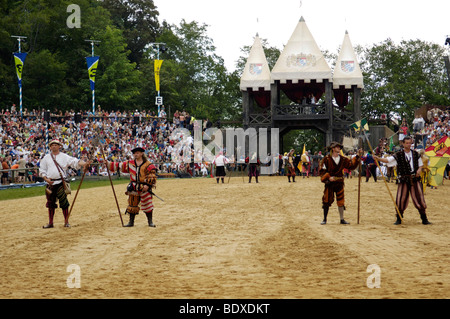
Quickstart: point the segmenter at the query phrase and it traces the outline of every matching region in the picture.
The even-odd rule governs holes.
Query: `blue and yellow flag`
[[[27,53],[13,53],[14,55],[15,66],[18,79],[18,82],[20,88],[22,85],[22,75],[24,63]]]
[[[86,57],[87,63],[88,71],[90,82],[90,86],[92,91],[95,90],[95,79],[98,66],[99,56],[92,56],[90,57]]]
[[[154,64],[155,79],[156,91],[160,92],[160,72],[161,66],[163,62],[163,60],[156,60],[155,59]]]

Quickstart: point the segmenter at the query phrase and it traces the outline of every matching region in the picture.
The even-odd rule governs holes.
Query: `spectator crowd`
[[[120,162],[132,159],[132,149],[138,146],[143,147],[149,160],[158,165],[159,174],[173,174],[177,176],[210,176],[212,172],[212,164],[205,160],[203,154],[194,154],[193,141],[194,131],[199,122],[187,112],[177,110],[169,122],[163,107],[158,117],[153,112],[139,111],[102,111],[100,107],[95,113],[90,112],[78,113],[71,111],[44,114],[46,111],[26,110],[21,115],[13,105],[10,110],[0,110],[0,158],[2,162],[2,184],[41,181],[35,169],[47,151],[47,142],[55,137],[63,143],[63,152],[75,157],[92,159],[94,163],[102,161],[102,155],[93,141],[99,137],[108,161]],[[426,120],[418,115],[410,125],[404,120],[398,128],[399,137],[406,135],[415,136],[415,148],[426,148],[444,136],[450,136],[450,110],[434,109],[428,112]],[[309,177],[318,175],[319,163],[323,156],[321,152],[310,153],[298,151],[294,160],[298,176]],[[274,154],[278,165],[273,173],[277,175],[285,175],[286,158],[287,154]],[[92,165],[88,175],[108,175],[104,165]],[[201,120],[203,132],[214,125],[208,119]],[[176,128],[185,128],[191,132],[185,136],[181,133],[173,134]],[[192,159],[189,164],[183,159],[188,155]],[[20,169],[12,176],[10,169]],[[30,168],[29,172],[24,170]]]
[[[55,138],[60,140],[63,144],[63,152],[74,157],[83,158],[89,157],[94,163],[102,161],[102,155],[93,140],[99,138],[108,161],[120,162],[132,159],[132,149],[138,146],[143,147],[146,151],[147,158],[158,165],[160,173],[172,173],[176,175],[207,176],[210,172],[210,163],[206,162],[190,165],[183,160],[183,153],[187,150],[177,145],[192,145],[192,137],[179,134],[172,134],[176,128],[184,128],[190,131],[192,136],[197,120],[187,112],[178,110],[173,114],[173,119],[169,122],[163,107],[158,117],[152,112],[139,111],[111,112],[103,111],[99,108],[96,113],[86,112],[81,114],[70,111],[47,114],[43,111],[33,110],[29,112],[25,109],[21,116],[13,106],[10,110],[1,110],[0,117],[0,157],[2,161],[2,169],[21,169],[14,177],[9,174],[9,182],[40,181],[35,170],[29,170],[29,175],[24,173],[22,169],[35,167],[39,167],[39,161],[46,154],[48,141]],[[108,175],[104,165],[92,165],[87,175]],[[203,123],[203,129],[210,128],[212,124],[207,118]],[[8,183],[4,171],[2,183]],[[47,117],[48,121],[43,120]]]

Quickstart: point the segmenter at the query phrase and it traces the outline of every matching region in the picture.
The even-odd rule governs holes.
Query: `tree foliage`
[[[361,67],[363,71],[365,87],[362,96],[362,112],[370,117],[378,118],[381,114],[397,113],[411,121],[414,117],[414,111],[422,106],[427,104],[438,105],[448,105],[450,101],[448,97],[448,81],[443,58],[445,52],[441,46],[420,40],[404,40],[396,45],[390,38],[383,42],[364,49],[361,55]]]
[[[213,121],[221,120],[242,121],[242,97],[239,88],[240,77],[251,46],[242,47],[242,55],[237,62],[235,71],[229,72],[225,69],[223,58],[218,55],[213,40],[207,34],[208,26],[199,22],[181,20],[178,25],[159,21],[159,12],[153,0],[77,0],[80,10],[81,28],[70,28],[66,22],[70,14],[66,9],[74,2],[70,0],[0,0],[0,108],[8,108],[13,104],[18,104],[19,92],[12,53],[18,50],[17,41],[12,35],[27,36],[20,49],[28,54],[23,71],[23,99],[25,109],[42,108],[56,110],[91,110],[92,103],[85,57],[91,55],[91,44],[85,40],[94,39],[101,42],[93,48],[100,57],[96,78],[96,102],[105,110],[126,110],[137,109],[156,110],[155,97],[154,61],[157,53],[151,43],[160,42],[166,43],[167,51],[160,51],[160,59],[164,60],[161,70],[161,94],[167,111],[186,110],[199,119],[208,117]],[[415,109],[425,104],[449,105],[448,81],[443,60],[444,48],[438,45],[418,40],[401,41],[398,45],[388,38],[383,42],[357,50],[364,77],[365,88],[362,94],[362,111],[366,116],[376,118],[385,113],[395,112],[412,119]],[[281,51],[263,40],[266,56],[271,68],[275,65]],[[328,60],[336,59],[334,55],[325,53]]]

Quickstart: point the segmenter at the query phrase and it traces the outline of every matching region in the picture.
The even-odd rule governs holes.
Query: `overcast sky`
[[[252,45],[254,36],[258,33],[261,38],[267,39],[270,45],[282,49],[292,34],[302,15],[319,47],[337,53],[338,48],[342,43],[346,29],[353,45],[368,45],[381,42],[389,37],[398,43],[402,40],[418,39],[444,45],[446,36],[450,31],[450,0],[430,0],[426,1],[410,0],[282,0],[229,0],[225,1],[209,0],[153,0],[160,14],[159,20],[178,25],[183,18],[188,22],[194,21],[208,25],[208,35],[214,42],[217,49],[216,53],[224,59],[228,71],[234,71],[236,60],[242,55],[240,48],[246,45]]]

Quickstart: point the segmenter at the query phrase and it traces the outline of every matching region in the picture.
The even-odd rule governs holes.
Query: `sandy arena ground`
[[[328,225],[319,225],[322,219],[321,200],[323,186],[317,178],[297,179],[297,183],[288,183],[286,177],[261,177],[258,185],[240,177],[232,177],[229,183],[217,185],[214,179],[164,179],[158,181],[156,192],[165,202],[154,198],[156,228],[148,228],[144,213],[139,213],[134,228],[122,228],[116,204],[111,188],[81,189],[72,212],[70,228],[64,228],[61,210],[57,210],[54,229],[41,229],[48,222],[44,196],[23,200],[1,201],[0,226],[0,298],[153,298],[211,299],[356,298],[450,298],[450,257],[449,206],[450,182],[436,189],[425,191],[429,218],[433,225],[424,226],[411,202],[406,212],[404,225],[394,226],[394,207],[384,182],[361,182],[361,219],[357,225],[357,201],[358,179],[346,180],[346,219],[352,224],[340,225],[336,205],[331,206]],[[115,187],[124,222],[129,222],[124,213],[127,201],[124,184]],[[74,264],[79,267],[80,288],[69,288],[67,280],[74,272],[67,267]],[[374,264],[379,267],[380,288],[368,288],[368,282],[374,284],[373,273],[366,270]],[[396,184],[388,185],[395,197]],[[72,204],[75,192],[68,198]]]

